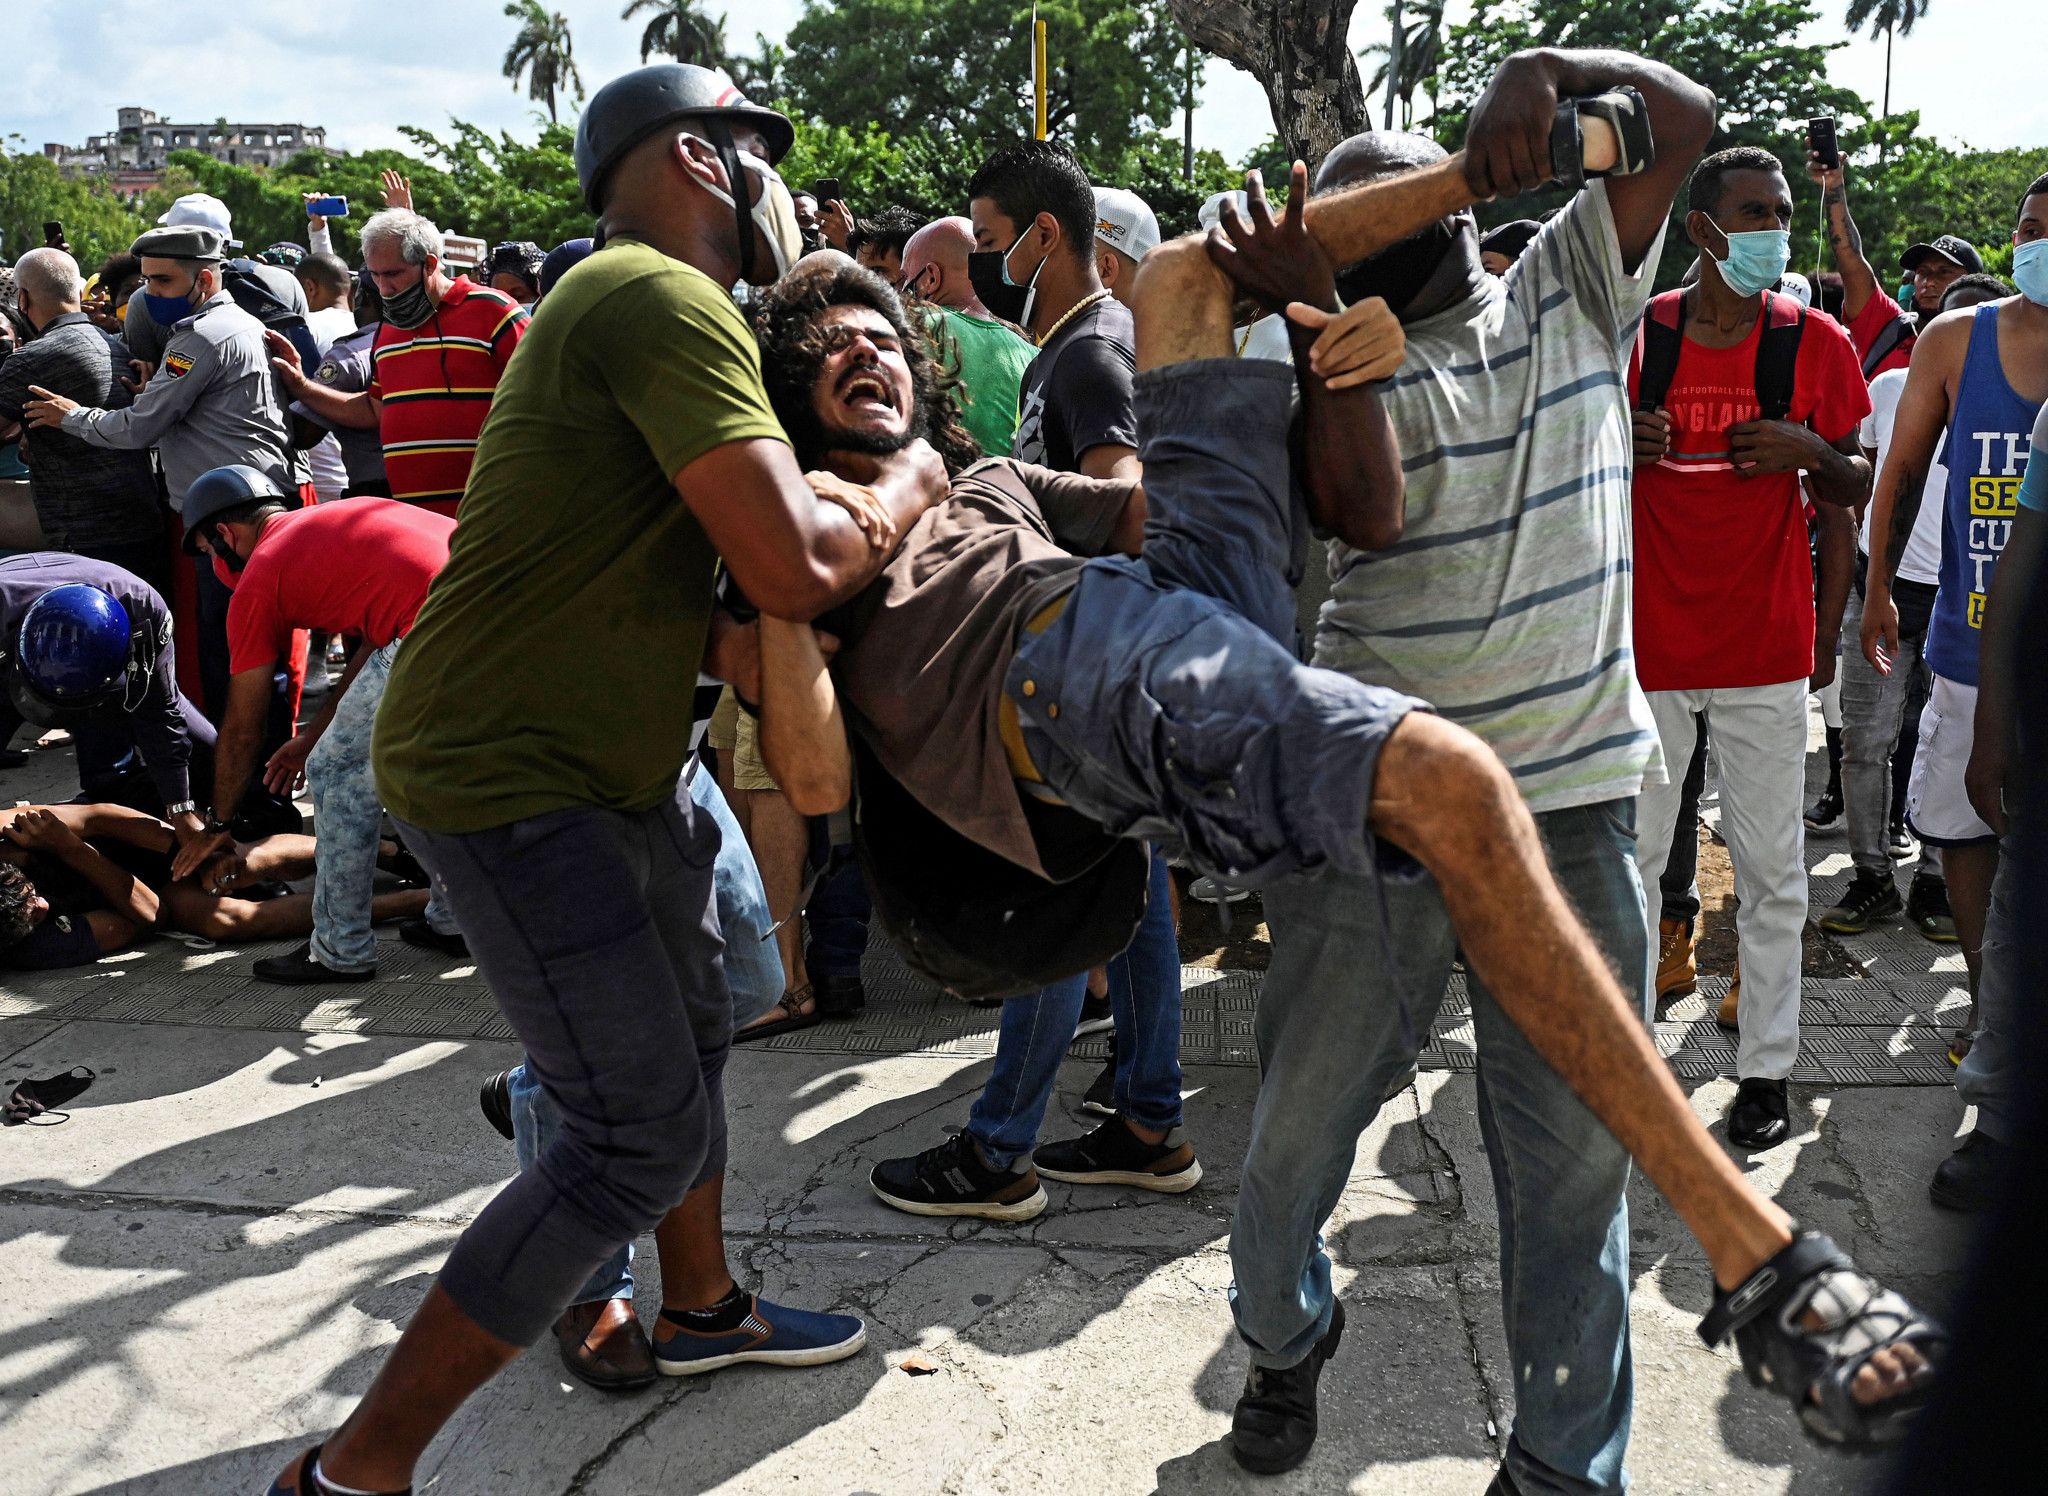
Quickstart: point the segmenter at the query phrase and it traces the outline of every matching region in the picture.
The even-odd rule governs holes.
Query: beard
[[[828,424],[819,417],[808,401],[783,423],[802,466],[808,469],[822,465],[826,454],[832,451],[846,451],[878,456],[887,456],[902,450],[923,435],[924,422],[920,410],[914,410],[912,418],[903,431],[892,433],[879,433],[841,428]]]

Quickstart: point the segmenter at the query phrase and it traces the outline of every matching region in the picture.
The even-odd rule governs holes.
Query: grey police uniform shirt
[[[224,290],[173,327],[154,376],[126,410],[76,409],[65,414],[61,429],[94,445],[112,448],[158,448],[172,507],[181,510],[185,492],[198,476],[216,467],[242,463],[263,472],[289,493],[296,485],[260,321],[241,309]]]

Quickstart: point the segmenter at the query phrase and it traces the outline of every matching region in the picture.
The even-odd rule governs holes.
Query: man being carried
[[[302,950],[254,963],[257,979],[289,985],[368,981],[376,975],[371,891],[382,813],[369,767],[370,734],[393,660],[447,554],[453,521],[419,508],[375,497],[342,500],[293,511],[266,475],[246,467],[224,467],[201,476],[186,496],[186,550],[210,556],[236,579],[227,621],[232,656],[228,708],[215,760],[212,819],[203,835],[186,837],[174,864],[175,877],[187,877],[230,845],[226,829],[253,775],[269,676],[298,630],[317,630],[361,641],[320,716],[270,756],[261,776],[273,793],[288,793],[303,772],[310,783],[317,821],[318,847],[312,936]],[[408,942],[437,949],[460,944],[453,920],[443,907],[432,905],[403,931]]]
[[[1509,774],[1479,740],[1401,694],[1298,664],[1281,640],[1294,632],[1288,564],[1301,527],[1290,480],[1290,415],[1299,370],[1308,460],[1351,465],[1366,481],[1317,499],[1317,522],[1352,534],[1386,528],[1400,517],[1400,461],[1372,386],[1336,390],[1313,370],[1352,362],[1315,346],[1315,329],[1334,323],[1330,262],[1303,229],[1306,171],[1296,166],[1287,218],[1275,226],[1256,191],[1251,228],[1229,216],[1226,242],[1179,241],[1150,257],[1138,283],[1138,407],[1147,477],[1143,556],[1080,560],[1054,539],[1059,530],[1106,550],[1127,543],[1136,516],[1130,493],[987,463],[956,476],[950,501],[915,523],[884,576],[849,608],[831,683],[807,631],[764,623],[764,751],[802,808],[821,812],[845,796],[846,742],[837,722],[840,692],[864,753],[949,831],[1036,873],[1056,848],[1045,832],[1073,813],[1121,837],[1160,839],[1214,874],[1250,883],[1316,868],[1360,878],[1366,898],[1347,917],[1371,920],[1377,883],[1434,875],[1467,958],[1512,1023],[1656,1179],[1703,1245],[1718,1282],[1708,1339],[1736,1332],[1754,1376],[1764,1369],[1820,1431],[1860,1442],[1889,1436],[1916,1401],[1939,1332],[1752,1191],[1693,1116],[1632,1002],[1551,877],[1536,826]],[[813,321],[828,331],[805,397],[778,401],[784,420],[849,469],[932,428],[931,403],[901,351],[901,322],[875,307],[826,308],[827,296],[800,281],[767,297],[761,316],[777,344]],[[1316,231],[1347,262],[1443,212],[1442,196],[1405,181],[1330,200]],[[1232,284],[1209,259],[1212,251],[1269,310],[1289,309],[1296,367],[1231,358]],[[1399,363],[1401,343],[1380,302],[1344,327],[1369,350],[1354,375],[1368,381]],[[1313,1370],[1337,1347],[1336,1319],[1312,1352]],[[1556,1365],[1559,1344],[1521,1350],[1535,1364]],[[1359,1055],[1333,1048],[1325,1063],[1355,1069]],[[947,691],[903,689],[917,679],[946,679]],[[1544,107],[1536,148],[1546,151],[1551,110]]]

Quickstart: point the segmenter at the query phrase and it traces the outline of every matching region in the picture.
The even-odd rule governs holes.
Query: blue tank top
[[[2010,535],[2039,403],[2025,400],[2010,387],[2001,367],[1997,324],[1999,304],[1978,307],[1946,438],[1947,486],[1938,592],[1927,634],[1925,652],[1932,671],[1972,688],[1978,684],[1982,614],[1998,558]]]

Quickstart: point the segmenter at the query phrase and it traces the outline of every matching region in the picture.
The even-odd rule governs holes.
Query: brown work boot
[[[1732,1030],[1739,1030],[1739,1003],[1741,987],[1739,956],[1736,961],[1730,986],[1716,1013],[1716,1021],[1719,1026]]]
[[[1697,990],[1697,972],[1695,959],[1696,939],[1693,922],[1688,920],[1659,919],[1660,947],[1655,989],[1657,999],[1691,994]]]
[[[582,1381],[604,1390],[624,1390],[652,1384],[657,1375],[651,1345],[629,1299],[614,1299],[571,1305],[553,1325],[563,1366]]]

